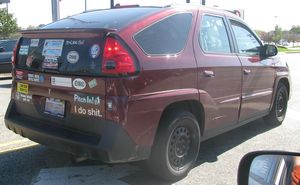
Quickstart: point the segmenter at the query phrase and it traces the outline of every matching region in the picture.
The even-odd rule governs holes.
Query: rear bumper
[[[150,154],[150,147],[137,146],[128,135],[127,133],[119,124],[107,121],[99,121],[99,124],[104,124],[100,134],[89,133],[78,130],[63,127],[56,124],[52,124],[50,119],[49,122],[42,121],[19,114],[16,110],[14,100],[11,100],[5,116],[5,123],[7,128],[22,136],[39,143],[61,151],[68,152],[80,156],[103,161],[109,163],[116,163],[134,161],[142,160],[148,158]]]

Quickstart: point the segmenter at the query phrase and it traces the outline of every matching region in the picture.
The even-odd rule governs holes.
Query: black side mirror
[[[271,151],[261,151],[249,153],[244,156],[240,162],[238,172],[238,185],[254,185],[258,184],[267,185],[296,185],[300,184],[300,153],[287,152]]]
[[[5,52],[5,49],[2,47],[0,47],[0,53]]]
[[[273,57],[271,56],[276,56],[278,54],[278,50],[276,46],[275,45],[271,45],[265,44],[267,45],[262,46],[261,51],[261,56],[264,58]]]

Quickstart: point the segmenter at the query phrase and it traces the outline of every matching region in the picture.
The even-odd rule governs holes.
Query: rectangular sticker
[[[96,79],[94,79],[88,82],[88,84],[89,88],[93,88],[97,86],[98,85]]]
[[[76,103],[83,104],[88,104],[93,105],[100,106],[101,100],[99,96],[90,95],[84,94],[74,94],[74,99],[72,100]]]
[[[18,79],[22,80],[23,79],[23,75],[24,75],[23,71],[16,70],[16,79]]]
[[[28,94],[29,85],[28,84],[20,83],[18,81],[17,86],[17,92],[23,93],[24,94]]]
[[[28,55],[29,46],[27,45],[21,45],[19,51],[19,55]]]
[[[51,85],[55,86],[68,87],[72,87],[72,80],[71,78],[57,77],[51,77]]]
[[[42,68],[45,69],[58,69],[58,61],[57,57],[53,56],[46,56],[43,62]]]
[[[45,82],[44,81],[44,76],[42,75],[32,74],[28,74],[28,81],[36,82],[41,83]]]
[[[45,110],[44,113],[59,117],[64,117],[65,106],[65,102],[62,100],[51,98],[46,98],[45,106]]]
[[[30,47],[38,47],[39,43],[39,39],[31,39],[31,42]]]
[[[15,94],[15,98],[16,100],[28,103],[32,103],[32,95],[27,95],[22,93],[16,92]]]
[[[52,40],[48,39],[49,40],[45,40],[43,49],[42,54],[44,56],[50,56],[54,57],[53,56],[57,57],[61,56],[63,47],[64,41],[63,39],[56,39]]]

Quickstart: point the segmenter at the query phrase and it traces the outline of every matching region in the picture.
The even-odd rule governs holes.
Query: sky
[[[294,25],[300,25],[300,16],[299,12],[300,8],[300,0],[277,0],[279,1],[271,0],[206,0],[206,4],[211,7],[215,6],[226,9],[244,9],[245,20],[248,25],[254,29],[268,31],[273,30],[276,24],[284,29],[289,30]],[[52,21],[51,6],[51,0],[12,0],[8,6],[8,11],[13,14],[17,19],[18,25],[23,28],[26,28],[30,25],[36,26],[42,24],[47,24]],[[85,0],[60,0],[60,16],[61,18],[83,12],[84,10],[84,4]],[[126,4],[155,5],[161,6],[162,5],[166,5],[174,3],[185,3],[185,0],[144,0],[115,0],[115,3]],[[109,8],[110,4],[110,0],[87,0],[87,9],[102,9]],[[200,4],[200,0],[191,0],[191,4]],[[0,7],[2,8],[7,7],[3,3]]]

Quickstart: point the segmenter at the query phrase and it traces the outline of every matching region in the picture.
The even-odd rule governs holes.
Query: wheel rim
[[[278,94],[277,98],[276,99],[276,114],[277,118],[280,118],[285,116],[286,108],[286,97],[283,91],[279,91]]]
[[[187,126],[183,125],[185,126],[179,126],[174,129],[169,139],[168,146],[167,151],[168,149],[168,153],[167,155],[170,165],[174,170],[179,171],[183,169],[193,162],[195,159],[195,155],[197,155],[197,152],[195,152],[195,146],[193,146],[198,144],[195,140],[195,134],[193,134],[193,130]]]

